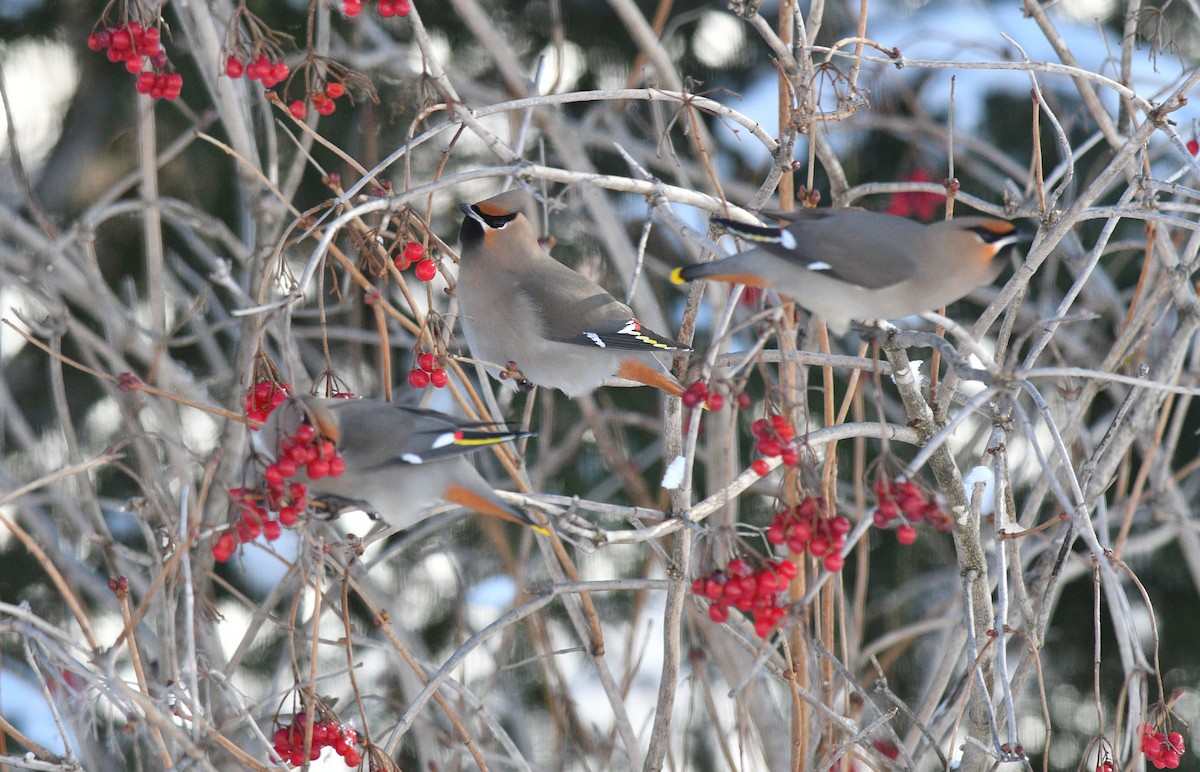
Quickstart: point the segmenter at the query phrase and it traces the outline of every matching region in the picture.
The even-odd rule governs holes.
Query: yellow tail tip
[[[683,277],[683,267],[677,267],[672,270],[669,278],[672,284],[683,284],[688,280]]]

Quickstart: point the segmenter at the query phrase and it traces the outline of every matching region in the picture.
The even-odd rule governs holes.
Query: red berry
[[[437,272],[436,264],[431,260],[425,259],[418,262],[415,269],[415,274],[418,279],[424,282],[432,281]]]
[[[798,465],[799,461],[799,453],[794,447],[789,446],[782,448],[780,455],[781,460],[784,465],[790,467],[794,467]]]
[[[1200,151],[1200,140],[1193,138],[1186,143],[1186,147],[1189,153],[1194,156]]]
[[[751,426],[751,431],[754,436],[761,439],[767,437],[770,430],[770,423],[765,419],[756,419]]]
[[[279,538],[282,531],[282,527],[279,521],[275,520],[269,520],[264,522],[262,528],[265,538],[269,541],[273,541]]]
[[[681,396],[681,400],[684,406],[690,409],[696,409],[703,401],[703,397],[698,393],[688,390]]]
[[[326,97],[318,103],[314,96],[314,106],[317,112],[323,116],[327,116],[336,111],[336,104],[333,100]],[[325,96],[323,95],[315,95],[318,96]]]
[[[297,521],[302,508],[294,506],[286,506],[280,509],[278,515],[278,520],[281,525],[287,527],[293,526]]]
[[[331,83],[327,83],[325,89],[325,93],[329,98],[334,99],[339,98],[345,94],[345,88],[343,84],[335,82]]]
[[[135,81],[135,89],[138,93],[145,94],[149,94],[156,83],[157,77],[154,73],[147,71],[139,74]]]
[[[303,101],[297,99],[290,103],[289,108],[290,113],[298,120],[303,120],[307,113],[307,107]]]
[[[746,410],[750,408],[752,403],[750,395],[748,393],[742,392],[737,395],[736,399],[736,403],[739,409]]]
[[[164,95],[168,100],[176,99],[181,93],[183,82],[183,78],[181,74],[177,73],[171,73],[165,76]]]
[[[344,16],[351,17],[357,16],[361,11],[361,3],[357,0],[344,0],[343,7]]]
[[[141,71],[146,63],[143,55],[132,53],[125,58],[125,65],[128,72],[133,73],[137,73]]]
[[[379,0],[377,10],[381,17],[389,18],[396,14],[392,0]]]
[[[218,562],[226,562],[231,558],[237,546],[237,539],[231,531],[224,531],[218,538],[212,548],[214,559]]]
[[[100,52],[105,46],[101,43],[101,39],[99,33],[92,33],[87,40],[87,47],[94,52]]]
[[[773,439],[763,438],[756,443],[756,448],[757,452],[764,456],[771,457],[775,457],[780,456],[782,452],[782,448],[779,442]]]
[[[906,546],[913,544],[917,538],[917,531],[911,524],[905,523],[896,528],[896,537],[899,543]]]
[[[722,605],[715,604],[709,607],[708,614],[711,620],[716,623],[721,624],[725,623],[728,619],[728,609]]]
[[[824,567],[831,572],[838,572],[844,567],[844,559],[839,553],[831,553],[824,558]]]
[[[407,16],[411,11],[411,0],[394,0],[393,5],[394,11],[396,16]]]
[[[295,436],[295,440],[298,444],[305,445],[309,445],[314,441],[316,432],[314,428],[311,424],[303,423],[296,429]]]
[[[430,373],[430,382],[437,388],[442,388],[446,386],[449,380],[447,372],[441,368],[437,368]]]
[[[283,479],[287,479],[295,476],[297,469],[297,461],[290,457],[284,457],[275,462],[274,466]]]
[[[403,248],[403,255],[409,264],[418,263],[424,256],[425,251],[423,245],[419,242],[407,242]]]
[[[417,361],[418,367],[426,372],[431,372],[438,368],[438,358],[436,354],[429,352],[424,352],[418,355]]]
[[[422,370],[418,369],[414,369],[409,372],[408,381],[412,388],[422,389],[428,386],[430,382],[430,378],[429,374]]]
[[[116,49],[121,50],[128,49],[131,44],[131,37],[129,31],[125,29],[117,29],[112,33],[111,46]]]
[[[360,765],[362,760],[359,752],[354,749],[349,749],[342,755],[344,761],[348,767],[356,767]]]
[[[764,459],[756,459],[751,465],[751,469],[760,477],[766,476],[770,471],[770,464]]]
[[[710,411],[718,411],[723,407],[724,401],[724,397],[717,393],[710,393],[705,400],[705,404]]]

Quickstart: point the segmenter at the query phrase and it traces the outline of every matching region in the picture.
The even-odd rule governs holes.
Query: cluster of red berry
[[[167,55],[161,44],[161,30],[154,26],[144,26],[137,22],[129,22],[119,27],[109,27],[89,35],[86,46],[94,52],[104,51],[110,62],[123,62],[128,72],[138,75],[135,85],[137,91],[154,99],[174,100],[180,96],[184,78],[178,73],[164,71],[168,64]],[[142,72],[148,63],[153,70]]]
[[[342,83],[332,82],[326,84],[323,91],[314,92],[308,95],[308,100],[320,115],[327,116],[335,112],[336,106],[335,100],[347,94],[345,87]],[[296,119],[302,120],[307,116],[308,102],[298,99],[292,101],[289,105],[289,110]]]
[[[407,242],[393,260],[397,270],[403,271],[410,267],[415,265],[414,273],[420,281],[429,282],[433,280],[437,273],[437,264],[431,259],[425,257],[425,251],[423,245],[418,242]]]
[[[271,411],[288,399],[291,384],[265,380],[257,383],[247,394],[245,404],[247,416],[254,421],[265,422]]]
[[[896,530],[896,537],[901,544],[909,545],[915,542],[918,535],[912,523],[924,521],[940,532],[952,532],[954,525],[953,518],[945,512],[933,496],[911,480],[902,481],[881,479],[876,480],[873,488],[877,498],[877,505],[872,515],[874,526],[885,529],[902,516],[906,520]]]
[[[702,381],[696,380],[689,385],[681,398],[684,406],[690,409],[694,409],[703,405],[710,411],[720,410],[724,404],[724,397],[719,393],[715,391],[710,392],[706,384]]]
[[[851,529],[850,521],[844,516],[824,517],[826,507],[823,497],[806,496],[795,507],[784,507],[774,515],[766,533],[768,541],[776,545],[785,545],[794,554],[807,553],[815,558],[823,559],[823,565],[830,572],[840,571],[845,564],[841,552],[845,546],[846,538]]]
[[[728,620],[730,606],[752,615],[756,634],[764,639],[787,611],[782,597],[789,583],[798,573],[798,567],[790,560],[769,561],[755,571],[743,558],[734,558],[724,570],[718,569],[706,576],[696,578],[691,585],[693,593],[713,601],[708,610],[709,618],[720,625]]]
[[[282,508],[277,519],[272,517],[267,509],[261,502],[261,497],[253,491],[242,488],[230,489],[230,496],[238,510],[237,522],[233,531],[226,530],[219,536],[212,549],[216,562],[226,562],[231,558],[238,546],[256,539],[261,534],[270,542],[280,537],[283,525],[293,525],[296,519],[294,514],[286,521]],[[306,487],[301,483],[295,483],[302,488],[301,497],[306,497]]]
[[[796,466],[799,462],[799,452],[792,444],[795,434],[794,428],[785,416],[777,414],[754,421],[750,429],[756,440],[755,451],[768,458],[779,457],[785,466]],[[768,465],[764,459],[758,459],[750,465],[761,477],[769,472]]]
[[[380,15],[385,18],[396,16],[407,16],[411,11],[412,5],[410,0],[378,0],[377,10]],[[363,0],[343,0],[343,12],[346,17],[353,17],[359,15],[364,4]]]
[[[317,438],[315,429],[309,424],[301,424],[293,437],[285,437],[280,441],[278,458],[265,469],[263,475],[266,485],[266,497],[254,491],[241,488],[231,489],[230,494],[238,511],[237,522],[233,531],[226,530],[219,536],[212,549],[215,561],[224,562],[230,559],[239,545],[254,540],[262,533],[269,541],[279,537],[282,527],[293,526],[308,506],[307,485],[303,482],[291,480],[303,469],[304,475],[313,480],[328,476],[337,477],[344,473],[345,463],[331,441]]]
[[[1157,769],[1174,769],[1178,767],[1185,752],[1185,744],[1182,734],[1176,731],[1165,733],[1159,731],[1149,723],[1144,723],[1139,727],[1140,739],[1140,750]]]
[[[332,717],[317,721],[312,728],[311,750],[306,760],[304,753],[304,738],[307,719],[306,712],[296,713],[292,723],[280,725],[276,730],[273,737],[275,751],[279,757],[294,766],[301,766],[307,761],[317,761],[325,747],[331,747],[344,761],[348,767],[358,767],[361,762],[361,752],[357,746],[357,732],[354,728],[343,725]]]
[[[261,81],[262,85],[267,88],[272,88],[287,78],[290,71],[288,65],[281,60],[273,62],[266,53],[260,53],[258,57],[252,61],[244,62],[235,55],[231,55],[227,58],[225,73],[228,77],[235,79],[245,75],[248,79]]]
[[[446,386],[449,379],[446,371],[441,366],[437,355],[430,352],[423,352],[417,356],[417,366],[411,370],[408,376],[408,382],[413,388],[422,389],[431,384],[437,388],[442,388]]]
[[[298,474],[303,465],[305,475],[310,479],[315,480],[328,476],[337,477],[345,471],[345,463],[338,453],[332,441],[318,438],[312,425],[305,423],[298,427],[294,436],[282,438],[279,447],[279,458],[266,468],[264,475],[269,491],[281,491],[285,482]]]

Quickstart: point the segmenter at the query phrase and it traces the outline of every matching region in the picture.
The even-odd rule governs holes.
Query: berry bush
[[[1080,23],[1072,3],[677,4],[393,1],[7,3],[0,26],[7,135],[0,173],[0,570],[0,766],[17,769],[552,769],[1073,770],[1186,769],[1200,706],[1200,660],[1188,620],[1200,597],[1197,306],[1197,21],[1194,3],[1117,4]],[[709,230],[708,217],[758,213],[767,225],[809,206],[858,206],[926,222],[979,215],[1010,219],[1031,236],[997,279],[932,318],[838,334],[772,288],[670,282],[672,268],[755,245]],[[482,376],[460,325],[458,204],[482,201],[512,184],[535,195],[528,215],[539,245],[631,306],[641,321],[691,347],[663,360],[683,388],[678,399],[644,388],[603,388],[578,400],[520,383],[521,362],[482,362],[505,371],[504,383]],[[475,465],[511,505],[547,516],[549,535],[440,503],[404,533],[319,492],[318,481],[352,481],[337,433],[310,424],[264,439],[262,424],[295,395],[375,396],[537,435],[474,453]],[[567,340],[594,300],[537,309],[519,284],[496,272],[496,303],[545,320],[542,336]],[[905,282],[914,270],[881,248],[878,265],[813,266],[864,286]],[[427,462],[373,430],[378,469]]]

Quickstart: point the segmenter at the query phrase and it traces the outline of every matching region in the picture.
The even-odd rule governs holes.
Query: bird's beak
[[[473,206],[468,204],[460,203],[458,206],[461,212],[466,216],[477,221],[481,225],[486,227],[486,224],[478,212],[476,212]]]

